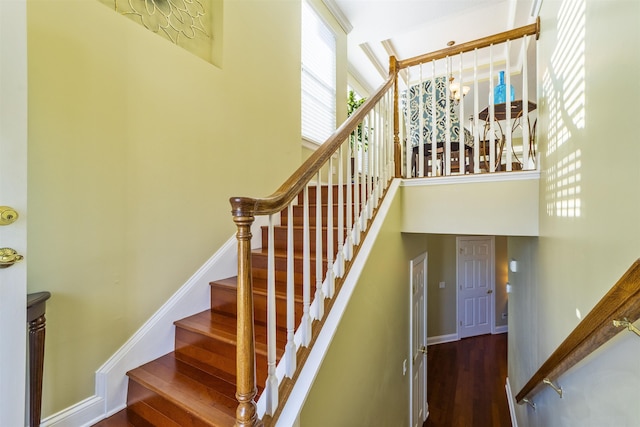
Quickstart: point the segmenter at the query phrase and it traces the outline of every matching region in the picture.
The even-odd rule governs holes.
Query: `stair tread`
[[[288,254],[287,249],[274,248],[274,258],[281,259],[286,259]],[[254,255],[263,256],[268,256],[268,250],[267,246],[262,248],[258,248],[254,249],[253,248],[251,253]],[[294,251],[293,256],[294,260],[303,260],[303,254]],[[312,262],[315,262],[315,257],[313,253],[311,253],[310,258]],[[324,256],[322,261],[326,263],[326,259]],[[338,246],[334,244],[334,248]]]
[[[172,402],[186,411],[214,425],[233,425],[235,421],[235,411],[237,404],[235,397],[236,386],[227,381],[192,366],[177,359],[173,352],[131,370],[127,374],[130,378],[163,398]]]
[[[174,322],[176,326],[235,346],[237,342],[236,334],[237,330],[236,318],[228,315],[208,310],[201,312]],[[267,342],[267,330],[266,326],[256,323],[254,328],[256,353],[266,356],[267,352],[266,340]],[[277,334],[277,339],[278,348],[276,352],[278,360],[282,355],[285,350],[280,350],[286,344],[286,340],[281,339],[283,334]]]
[[[221,279],[210,282],[210,286],[222,287],[237,290],[237,276],[229,277],[230,278]],[[252,280],[255,294],[263,295],[267,295],[267,278],[254,277]],[[275,290],[276,298],[286,299],[287,293],[282,289],[286,289],[287,282],[275,280],[276,288]],[[302,296],[298,294],[294,295],[295,303],[302,303],[303,301]]]

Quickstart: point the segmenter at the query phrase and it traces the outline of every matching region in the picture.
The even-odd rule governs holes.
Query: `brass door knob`
[[[428,352],[427,353],[427,348],[425,346],[421,346],[418,350],[420,352],[426,355]]]
[[[6,268],[11,266],[17,262],[22,261],[24,257],[18,254],[14,249],[8,248],[0,248],[0,268]]]
[[[489,289],[489,291],[488,289],[486,293],[489,294],[493,293],[493,290]]]
[[[18,214],[16,210],[10,207],[6,206],[0,206],[0,225],[7,225],[11,224],[17,220],[19,215]]]

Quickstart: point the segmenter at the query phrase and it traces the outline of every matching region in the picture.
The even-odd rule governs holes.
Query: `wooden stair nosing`
[[[173,322],[176,327],[198,334],[213,340],[222,342],[233,346],[237,346],[236,326],[236,318],[208,310],[204,311]],[[267,348],[266,344],[267,338],[267,329],[265,325],[256,324],[254,327],[256,353],[267,356]],[[279,336],[287,332],[281,330]]]
[[[229,425],[235,421],[235,409],[237,405],[235,397],[235,385],[214,376],[178,360],[173,352],[126,373],[131,380],[188,414],[192,414],[198,418],[206,421],[206,425],[216,426]],[[149,406],[163,414],[162,408],[156,407],[164,403]],[[209,397],[208,401],[202,397]]]

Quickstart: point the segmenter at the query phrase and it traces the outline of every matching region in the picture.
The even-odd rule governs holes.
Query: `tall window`
[[[302,87],[302,138],[318,143],[323,143],[336,128],[336,43],[335,36],[330,29],[322,20],[307,2],[302,1],[302,73],[301,77]]]

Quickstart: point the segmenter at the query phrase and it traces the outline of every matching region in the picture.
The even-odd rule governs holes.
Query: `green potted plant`
[[[368,133],[365,129],[363,133],[363,122],[359,123],[356,131],[351,133],[350,138],[350,144],[353,151],[362,147],[366,150],[367,146],[368,138]],[[347,112],[349,117],[367,100],[364,98],[356,99],[355,91],[351,90],[348,93],[347,105],[348,109]]]

